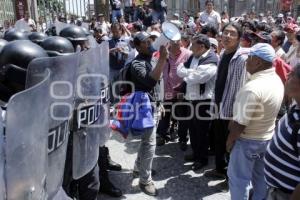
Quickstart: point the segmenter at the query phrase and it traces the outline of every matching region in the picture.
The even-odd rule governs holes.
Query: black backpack
[[[123,96],[127,94],[132,92],[132,88],[130,82],[131,78],[131,71],[130,73],[132,62],[134,61],[131,61],[131,62],[127,64],[121,69],[120,68],[119,74],[115,77],[114,78],[113,83],[113,87],[115,91],[115,95],[119,96]]]

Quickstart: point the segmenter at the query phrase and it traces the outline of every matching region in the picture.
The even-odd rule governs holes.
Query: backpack
[[[120,68],[119,74],[115,77],[113,81],[114,95],[120,96],[124,96],[129,93],[132,93],[132,89],[130,79],[131,81],[130,74],[131,66],[133,61],[132,61],[128,63],[121,69]]]

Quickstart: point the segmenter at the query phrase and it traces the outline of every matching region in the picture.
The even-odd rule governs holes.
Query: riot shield
[[[100,143],[104,143],[107,139],[109,134],[108,123],[109,104],[108,89],[109,66],[108,61],[108,44],[106,43],[94,48],[81,52],[80,61],[80,65],[78,72],[76,87],[75,110],[73,120],[73,178],[77,179],[88,173],[97,163]]]
[[[0,114],[1,112],[0,119],[0,200],[4,200],[5,198],[5,194],[6,194],[5,190],[4,167],[5,162],[4,155],[4,143],[3,139],[4,139],[3,131],[3,127],[2,110],[0,106]]]
[[[74,110],[74,89],[76,74],[76,69],[79,64],[78,54],[71,54],[73,55],[56,57],[35,59],[28,67],[27,80],[27,86],[33,85],[36,81],[36,78],[40,76],[47,67],[51,71],[50,80],[50,116],[48,136],[48,163],[46,183],[48,198],[50,200],[54,199],[54,198],[62,186],[66,156],[69,134],[70,133],[69,126],[69,122]],[[60,199],[66,199],[61,197],[60,197]]]
[[[39,200],[48,198],[45,192],[47,157],[47,135],[49,124],[49,83],[50,73],[48,69],[42,78],[41,75],[41,81],[32,87],[18,93],[11,97],[7,105],[6,116],[5,120],[6,124],[5,131],[5,155],[6,163],[5,167],[6,187],[6,196],[7,200],[18,200],[22,199]]]

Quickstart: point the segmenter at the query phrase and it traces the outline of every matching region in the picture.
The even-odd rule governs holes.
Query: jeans
[[[264,158],[267,146],[269,141],[250,140],[239,138],[235,143],[230,155],[230,159],[227,173],[229,178],[229,187],[232,200],[248,200],[249,196],[249,192],[252,183],[253,191],[253,195],[252,200],[264,200],[266,196],[267,192],[267,186],[264,177]]]
[[[121,9],[119,10],[112,10],[112,22],[117,22],[118,21],[118,17],[119,19],[123,14]]]
[[[134,171],[138,171],[140,176],[140,183],[145,184],[152,182],[152,178],[151,173],[153,158],[155,154],[156,142],[156,127],[152,127],[154,128],[149,128],[144,131],[140,137],[141,137],[141,141],[138,152],[134,167]]]
[[[153,9],[152,13],[152,17],[153,21],[160,21],[158,22],[162,23],[164,22],[166,18],[166,14],[165,11],[161,10],[163,11],[154,11]]]

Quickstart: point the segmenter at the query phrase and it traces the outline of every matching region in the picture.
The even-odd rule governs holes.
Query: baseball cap
[[[272,39],[270,34],[264,31],[261,31],[257,33],[253,32],[251,34],[251,39],[255,39],[253,38],[257,37],[261,40],[266,43],[271,43],[271,39]]]
[[[285,16],[281,13],[279,13],[277,17],[279,18],[283,18]]]
[[[180,17],[178,13],[175,13],[172,15],[179,18]]]
[[[151,31],[150,34],[150,36],[153,36],[160,37],[161,34],[157,31]]]
[[[213,45],[217,47],[218,47],[218,41],[214,38],[209,38],[209,40],[212,46]]]
[[[291,23],[289,24],[288,24],[284,27],[284,31],[289,32],[296,32],[298,29],[298,25]]]
[[[144,41],[150,37],[150,34],[146,33],[148,32],[142,31],[140,32],[138,32],[134,37],[134,41],[140,41],[140,42]]]
[[[250,48],[250,52],[249,55],[252,56],[256,56],[268,62],[273,62],[276,56],[274,48],[270,45],[266,43],[258,43]]]

